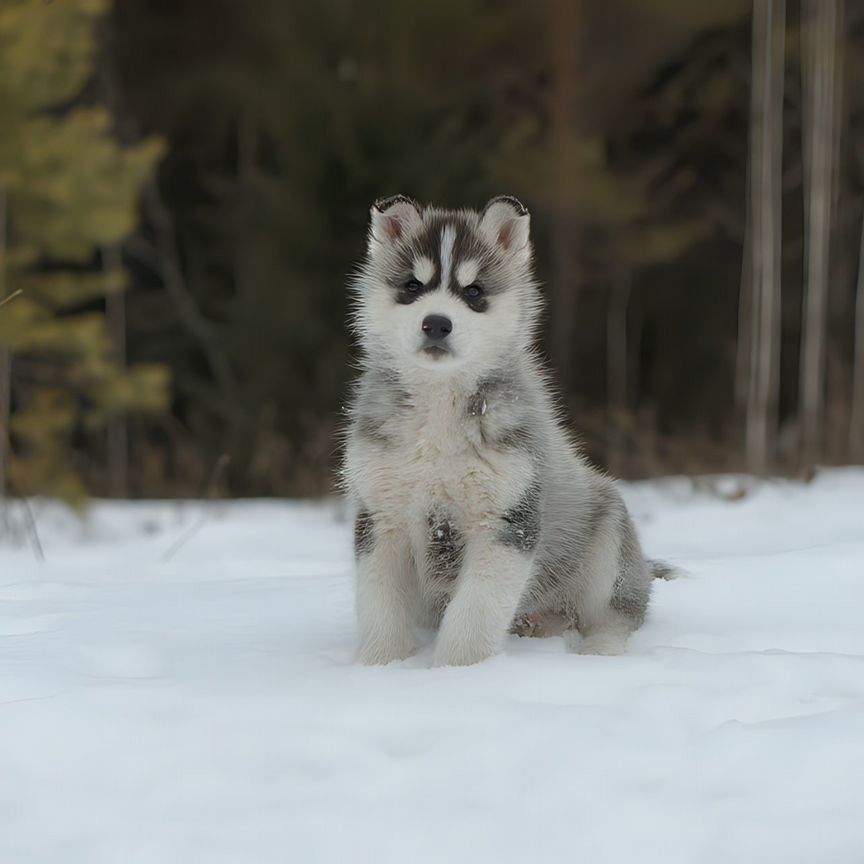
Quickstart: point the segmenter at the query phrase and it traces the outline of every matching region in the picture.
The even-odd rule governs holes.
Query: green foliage
[[[0,344],[12,352],[13,417],[10,426],[16,453],[8,474],[16,492],[46,493],[80,501],[85,491],[76,470],[72,439],[78,434],[100,430],[111,417],[121,412],[161,410],[167,398],[167,371],[161,367],[144,366],[125,369],[115,361],[106,323],[104,299],[126,287],[123,272],[98,268],[100,252],[121,242],[135,225],[138,193],[163,148],[155,139],[133,147],[121,147],[111,135],[112,116],[104,108],[74,106],[76,98],[93,72],[95,45],[94,20],[108,8],[105,0],[66,0],[52,4],[37,0],[0,0],[0,183],[6,230],[0,241],[1,294],[23,288],[24,294],[0,309]]]

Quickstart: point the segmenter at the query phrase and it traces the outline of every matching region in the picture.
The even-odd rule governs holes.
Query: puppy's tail
[[[656,579],[671,580],[676,579],[685,574],[685,571],[659,560],[649,558],[648,563],[652,577]]]

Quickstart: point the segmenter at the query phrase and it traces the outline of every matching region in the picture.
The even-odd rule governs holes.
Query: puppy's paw
[[[414,653],[416,646],[413,638],[406,634],[396,638],[384,639],[380,637],[362,640],[358,649],[356,657],[357,661],[364,665],[385,665],[392,662],[406,659]]]
[[[593,631],[583,637],[578,646],[579,653],[585,655],[597,655],[614,656],[624,654],[626,649],[627,634],[615,629],[601,630]]]
[[[533,637],[541,635],[542,624],[542,620],[539,613],[526,613],[517,616],[512,622],[509,633],[522,637]]]
[[[467,666],[477,664],[493,656],[496,652],[493,647],[465,642],[439,642],[435,649],[433,657],[433,665],[437,667],[444,666]]]

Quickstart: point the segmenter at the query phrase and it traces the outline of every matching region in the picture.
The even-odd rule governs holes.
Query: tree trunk
[[[744,416],[747,408],[749,385],[751,373],[751,335],[754,298],[754,288],[752,274],[752,205],[745,206],[745,222],[739,290],[738,319],[734,392],[735,406],[739,416]],[[752,167],[748,159],[746,189],[751,189],[751,175]]]
[[[813,465],[821,456],[824,413],[825,355],[831,226],[835,181],[836,143],[836,71],[838,0],[802,0],[802,76],[805,249],[805,275],[800,378],[800,403],[802,458],[806,466]]]
[[[569,145],[573,138],[577,120],[576,116],[578,47],[581,15],[581,0],[554,0],[551,19],[551,40],[553,79],[550,97],[551,151],[555,160],[554,175],[556,186],[554,191],[551,233],[551,283],[552,305],[551,328],[551,355],[565,399],[569,398],[572,385],[572,350],[579,286],[575,249],[579,229],[573,214],[573,192],[571,185],[573,170]]]
[[[125,498],[128,494],[128,420],[126,414],[121,412],[113,415],[108,422],[107,433],[107,443],[109,494],[115,498]],[[106,318],[112,346],[113,363],[119,371],[126,370],[126,315],[125,292],[121,286],[113,284],[106,298]],[[122,260],[119,248],[115,245],[103,249],[103,266],[112,283],[122,278]]]
[[[754,0],[752,58],[750,183],[749,200],[752,234],[750,247],[752,287],[750,362],[751,370],[747,402],[746,445],[748,468],[755,473],[766,473],[772,465],[775,447],[779,384],[782,170],[782,118],[784,79],[785,21],[785,0]]]
[[[9,349],[5,346],[0,345],[0,498],[5,498],[7,490],[7,468],[9,456],[9,429],[11,402],[11,355]],[[8,287],[6,283],[6,194],[4,189],[0,188],[0,299],[4,298],[7,294]]]
[[[852,392],[849,437],[849,448],[851,460],[864,463],[864,215],[862,221],[856,292],[854,343],[854,355],[852,375]]]
[[[607,308],[607,405],[608,427],[607,435],[608,465],[613,474],[622,473],[626,447],[627,386],[628,375],[627,320],[631,284],[630,273],[620,272],[614,275]]]

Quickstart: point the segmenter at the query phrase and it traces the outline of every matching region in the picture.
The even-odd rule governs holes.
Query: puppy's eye
[[[470,299],[474,300],[478,299],[483,296],[484,292],[482,288],[475,284],[467,286],[464,290],[465,295]]]
[[[404,287],[410,292],[415,292],[422,288],[423,284],[419,280],[415,278],[411,278],[406,282]]]

